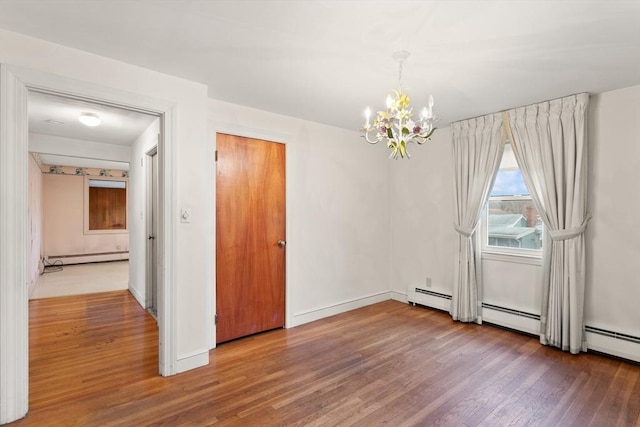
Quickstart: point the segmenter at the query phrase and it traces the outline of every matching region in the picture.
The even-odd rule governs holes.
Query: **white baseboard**
[[[287,329],[293,327],[331,316],[359,308],[391,299],[390,291],[386,291],[375,294],[335,304],[329,306],[294,314],[292,317],[292,324],[286,325]]]
[[[408,301],[406,292],[401,292],[392,290],[391,292],[390,290],[390,295],[391,299],[402,302],[407,303]]]
[[[637,362],[640,362],[640,344],[599,334],[587,331],[586,336],[588,349],[591,350],[612,355]]]
[[[138,290],[131,286],[130,282],[128,288],[128,289],[134,298],[143,309],[146,309],[146,301],[145,297],[138,292]]]
[[[176,367],[176,373],[179,373],[183,372],[200,367],[205,366],[209,364],[209,350],[202,350],[187,354],[182,356],[178,356]]]
[[[64,265],[77,264],[99,262],[127,260],[129,260],[129,252],[117,252],[117,253],[99,254],[93,254],[69,256],[51,256],[47,257],[47,261],[52,264],[57,261],[61,261]]]

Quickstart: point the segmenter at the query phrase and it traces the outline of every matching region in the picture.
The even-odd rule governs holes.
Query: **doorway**
[[[216,176],[216,342],[220,343],[264,331],[285,327],[285,254],[286,250],[285,209],[285,145],[280,143],[219,133],[216,136],[217,151]]]
[[[159,222],[158,263],[161,267],[158,273],[158,350],[158,365],[160,374],[166,376],[177,373],[176,318],[175,283],[172,279],[176,263],[174,223],[169,220],[175,200],[176,188],[171,178],[175,175],[175,158],[163,154],[172,151],[174,146],[175,106],[171,102],[145,97],[126,91],[78,81],[48,73],[0,63],[0,101],[3,107],[0,111],[0,191],[3,195],[0,207],[0,274],[0,334],[4,337],[0,350],[0,394],[12,397],[0,407],[0,423],[12,421],[25,415],[28,409],[28,314],[28,280],[27,273],[28,257],[28,199],[27,195],[28,175],[27,161],[28,151],[28,90],[35,90],[69,96],[87,100],[97,100],[102,103],[157,115],[162,137],[159,144]]]
[[[131,156],[157,127],[158,115],[144,113],[77,97],[30,89],[28,93],[29,159],[29,270],[32,289],[31,298],[84,294],[129,288],[141,303],[140,294],[144,295],[144,283],[138,284],[144,272],[146,252],[137,250],[135,239],[140,220],[135,213],[144,214],[146,183],[139,172],[142,165],[131,164]],[[86,126],[81,120],[88,116],[97,122]],[[155,136],[151,142],[157,143]]]
[[[146,231],[144,217],[149,190],[144,171],[147,167],[134,159],[144,155],[148,145],[153,144],[156,177],[158,173],[158,138],[159,116],[74,97],[29,89],[29,165],[38,157],[39,172],[29,175],[29,180],[41,178],[44,182],[40,196],[29,194],[29,221],[35,223],[31,218],[31,200],[44,199],[41,214],[45,232],[41,240],[47,264],[57,266],[62,270],[42,277],[66,280],[67,295],[77,295],[83,306],[90,306],[91,310],[79,311],[73,307],[79,299],[69,298],[55,299],[59,313],[76,321],[73,337],[85,339],[89,346],[105,346],[95,329],[96,322],[86,321],[101,312],[102,328],[123,331],[115,338],[107,338],[116,350],[131,339],[156,347],[154,360],[146,360],[147,366],[158,366],[157,353],[158,344],[157,331],[122,328],[119,317],[110,313],[135,312],[129,308],[132,295],[140,306],[146,308],[145,294],[147,263],[158,282],[154,269],[157,265],[158,251],[146,251],[146,236],[138,236]],[[71,348],[64,360],[77,364],[76,375],[91,385],[95,384],[102,370],[114,368],[119,359],[108,358],[106,364],[96,367],[88,364],[92,354],[80,346],[75,348],[68,333],[59,339]],[[50,369],[45,374],[55,381],[65,382],[64,369],[55,369],[59,364],[46,365],[36,362],[46,348],[43,344],[30,354],[30,377],[42,376],[42,369]],[[79,124],[77,117],[88,112],[103,122],[91,128]],[[116,264],[119,273],[124,271],[123,292],[112,294],[107,287],[119,279],[119,274],[113,275]],[[136,363],[123,365],[132,377],[140,374]],[[30,314],[39,310],[47,301],[30,304]],[[41,388],[32,388],[34,400],[46,385],[33,381]],[[155,218],[157,236],[157,195],[150,198],[156,202]],[[155,373],[146,368],[143,375],[158,375],[157,367]],[[39,240],[30,232],[29,245]],[[156,178],[153,189],[157,193],[159,184]],[[157,319],[157,297],[153,315]]]

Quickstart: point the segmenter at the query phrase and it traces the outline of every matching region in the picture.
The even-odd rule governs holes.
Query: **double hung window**
[[[543,225],[517,163],[510,142],[505,145],[500,167],[496,179],[491,191],[490,196],[483,219],[483,251],[488,252],[533,256],[540,257],[542,251]]]

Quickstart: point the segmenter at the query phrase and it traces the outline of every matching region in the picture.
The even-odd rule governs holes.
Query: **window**
[[[127,231],[127,181],[120,179],[112,179],[100,177],[92,178],[86,176],[85,183],[85,234],[110,233],[121,233]]]
[[[483,246],[483,251],[509,253],[517,255],[525,255],[540,256],[542,248],[543,227],[542,222],[529,193],[511,148],[511,144],[507,143],[505,146],[499,170],[487,204],[483,222],[484,237]]]

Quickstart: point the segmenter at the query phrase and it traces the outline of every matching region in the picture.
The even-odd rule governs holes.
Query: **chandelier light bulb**
[[[90,127],[94,127],[99,125],[101,124],[101,120],[99,116],[94,113],[82,112],[79,117],[79,121],[83,124]]]

